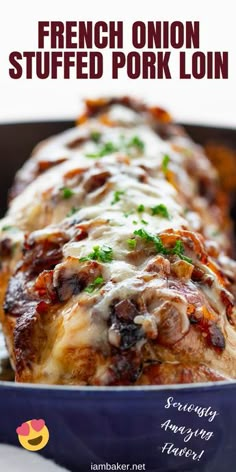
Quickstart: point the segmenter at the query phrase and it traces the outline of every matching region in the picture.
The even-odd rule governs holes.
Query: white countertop
[[[60,467],[54,463],[50,461],[45,459],[37,453],[34,453],[27,451],[20,447],[16,447],[3,444],[0,444],[0,470],[6,472],[42,472],[43,470],[47,472],[70,472],[66,469]]]

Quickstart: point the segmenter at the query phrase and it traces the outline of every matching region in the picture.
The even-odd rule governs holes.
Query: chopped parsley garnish
[[[138,236],[142,239],[147,242],[153,242],[155,246],[156,251],[159,253],[167,254],[167,250],[163,244],[161,240],[158,236],[156,236],[151,233],[147,232],[144,228],[140,228],[140,229],[134,231],[134,234]]]
[[[134,213],[134,211],[132,210],[129,211],[124,213],[124,217],[126,217],[126,218]]]
[[[135,220],[134,219],[132,223],[135,225],[137,225],[139,223]]]
[[[98,143],[100,141],[101,137],[101,133],[99,131],[95,131],[95,130],[91,132],[90,137],[93,142]]]
[[[113,142],[109,141],[105,143],[104,143],[98,152],[86,154],[86,157],[93,158],[100,158],[110,154],[119,150],[118,148]]]
[[[91,293],[95,290],[100,287],[102,283],[103,285],[104,280],[102,276],[97,277],[94,281],[95,282],[93,282],[86,287],[84,291],[90,294]]]
[[[160,204],[151,208],[152,213],[153,217],[154,215],[158,215],[165,218],[169,218],[169,213],[166,206],[164,204]]]
[[[189,257],[184,256],[184,248],[183,244],[181,240],[177,240],[173,249],[170,250],[171,255],[172,254],[175,254],[179,256],[180,258],[181,259],[189,263],[192,263],[192,259],[188,258]]]
[[[167,249],[162,242],[159,236],[154,235],[151,233],[147,232],[144,228],[140,228],[140,229],[134,231],[134,235],[138,236],[142,239],[147,242],[153,242],[157,253],[167,254],[165,255],[175,254],[179,256],[179,258],[189,263],[192,263],[192,259],[188,258],[189,257],[184,256],[184,248],[183,244],[181,240],[177,240],[174,247],[171,249]]]
[[[142,224],[147,225],[148,225],[148,222],[146,220],[142,219],[141,222]]]
[[[135,134],[129,141],[125,141],[125,137],[120,135],[120,139],[118,143],[116,144],[111,141],[106,142],[100,145],[100,147],[97,152],[92,153],[88,153],[87,152],[86,157],[93,158],[100,158],[110,154],[114,152],[120,151],[124,151],[128,152],[129,149],[134,148],[135,148],[142,152],[143,151],[145,146],[143,141],[137,136]],[[91,140],[97,144],[99,144],[101,139],[101,133],[95,131],[91,133]]]
[[[128,239],[127,242],[130,249],[135,249],[136,247],[137,242],[136,239]]]
[[[115,191],[114,194],[113,199],[111,203],[113,205],[118,202],[120,201],[120,196],[125,194],[125,191],[119,190],[117,191]]]
[[[169,155],[165,154],[163,157],[162,164],[162,169],[165,174],[168,169],[168,165],[170,161],[170,159]]]
[[[145,211],[145,208],[143,204],[141,204],[137,207],[137,211],[140,213]]]
[[[132,147],[136,147],[138,150],[143,151],[144,151],[144,146],[145,148],[144,142],[136,135],[134,136],[133,136],[130,140],[127,145],[128,148]]]
[[[13,229],[15,229],[15,227],[10,225],[6,225],[2,227],[1,230],[3,231],[7,231]]]
[[[219,236],[220,234],[220,230],[214,230],[211,235],[214,237],[215,236]]]
[[[68,199],[72,197],[74,195],[74,191],[67,187],[62,187],[60,190],[62,191],[63,197],[64,199]]]
[[[93,251],[85,257],[80,258],[81,263],[82,262],[90,260],[95,260],[97,261],[106,263],[107,262],[111,262],[113,257],[113,251],[111,247],[105,245],[101,247],[99,246],[95,246],[93,247]]]
[[[78,210],[79,212],[79,208],[74,207],[73,206],[69,212],[68,212],[66,216],[69,217],[76,213]]]

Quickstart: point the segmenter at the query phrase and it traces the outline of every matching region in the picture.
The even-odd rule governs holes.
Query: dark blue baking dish
[[[223,382],[193,385],[144,387],[110,387],[106,388],[23,385],[0,380],[0,443],[19,445],[16,429],[21,423],[34,418],[43,418],[50,432],[50,438],[47,446],[39,452],[74,472],[84,472],[92,470],[141,470],[163,472],[203,471],[208,472],[234,472],[236,468],[236,382]],[[73,124],[69,122],[44,122],[36,123],[5,124],[0,126],[0,180],[1,186],[0,199],[0,209],[3,214],[6,204],[6,195],[14,174],[28,156],[32,148],[39,140],[68,128]],[[217,143],[222,143],[236,150],[236,130],[188,125],[187,130],[197,142],[204,144],[210,139]]]

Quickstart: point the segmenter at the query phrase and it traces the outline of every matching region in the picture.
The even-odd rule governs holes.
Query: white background
[[[235,5],[234,0],[215,1],[211,0],[120,0],[116,1],[102,0],[37,0],[9,0],[1,3],[0,28],[0,122],[52,119],[73,118],[78,114],[80,99],[84,97],[111,94],[133,94],[165,107],[171,111],[175,118],[182,120],[232,126],[236,125],[236,76]],[[124,28],[128,35],[133,21],[158,21],[163,20],[200,21],[200,50],[229,51],[229,80],[181,80],[177,79],[167,80],[128,80],[124,75],[118,80],[110,80],[107,69],[104,78],[97,80],[38,80],[11,80],[8,75],[9,63],[8,58],[10,51],[37,50],[37,24],[38,20],[86,20],[124,20]],[[108,63],[110,52],[104,52],[105,63]],[[125,36],[126,49],[128,50],[128,40]],[[174,62],[173,69],[177,66]]]

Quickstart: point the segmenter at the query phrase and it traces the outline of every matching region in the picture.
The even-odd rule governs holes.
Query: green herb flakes
[[[62,194],[64,199],[68,199],[72,197],[74,195],[74,191],[67,187],[63,187],[60,189],[62,192]]]
[[[129,148],[133,147],[138,149],[139,151],[143,152],[145,147],[144,142],[136,135],[134,136],[133,136],[127,144],[128,149]]]
[[[114,152],[122,151],[127,152],[131,149],[136,149],[141,152],[143,152],[145,146],[143,141],[139,137],[135,135],[129,141],[125,141],[125,137],[121,135],[119,141],[117,144],[111,141],[106,142],[103,144],[101,144],[97,151],[93,153],[87,153],[85,157],[94,158],[100,158],[110,154]],[[91,140],[97,144],[100,144],[101,136],[102,135],[98,132],[95,131],[91,133]]]
[[[113,142],[109,141],[109,142],[104,143],[98,151],[94,153],[90,153],[86,154],[86,157],[93,158],[100,158],[110,154],[119,150],[118,148]]]
[[[169,213],[166,206],[164,204],[160,204],[151,208],[152,214],[153,216],[156,215],[160,216],[164,218],[169,218]]]
[[[133,212],[135,211],[131,210],[129,211],[124,213],[124,217],[126,218],[135,213]]]
[[[144,228],[140,228],[140,229],[134,231],[134,235],[136,235],[140,237],[142,239],[147,242],[153,242],[157,253],[160,253],[167,254],[168,251],[167,250],[163,244],[161,240],[158,236],[156,236],[151,233],[147,232]]]
[[[95,246],[94,245],[93,250],[88,256],[80,258],[81,263],[82,262],[90,260],[95,260],[97,261],[106,263],[107,262],[111,262],[113,258],[113,251],[111,247],[105,245],[101,247],[99,246]]]
[[[191,264],[192,263],[192,259],[188,258],[189,257],[184,256],[184,246],[181,240],[177,240],[173,249],[170,250],[171,255],[172,254],[175,254],[179,256],[180,258],[181,259]]]
[[[99,142],[101,138],[101,133],[98,131],[95,130],[91,132],[90,137],[93,142],[98,143],[99,143]]]
[[[170,161],[170,159],[169,155],[165,154],[163,157],[162,164],[162,170],[165,174],[168,169],[168,165]]]
[[[131,250],[136,248],[137,243],[136,239],[128,239],[127,241],[128,245]]]
[[[15,227],[10,225],[6,225],[2,227],[1,230],[4,231],[8,231],[14,229],[15,229]]]
[[[113,199],[111,203],[113,206],[116,202],[117,204],[120,200],[121,195],[124,195],[125,193],[125,191],[119,190],[118,190],[114,192]]]
[[[74,207],[73,206],[69,212],[68,212],[66,216],[69,217],[76,213],[78,210],[79,212],[79,208]]]
[[[84,291],[90,294],[100,287],[104,282],[104,280],[102,276],[97,277],[94,281],[95,282],[93,282],[86,287]]]
[[[140,213],[144,212],[145,210],[145,208],[143,204],[141,204],[137,207],[137,211]]]

